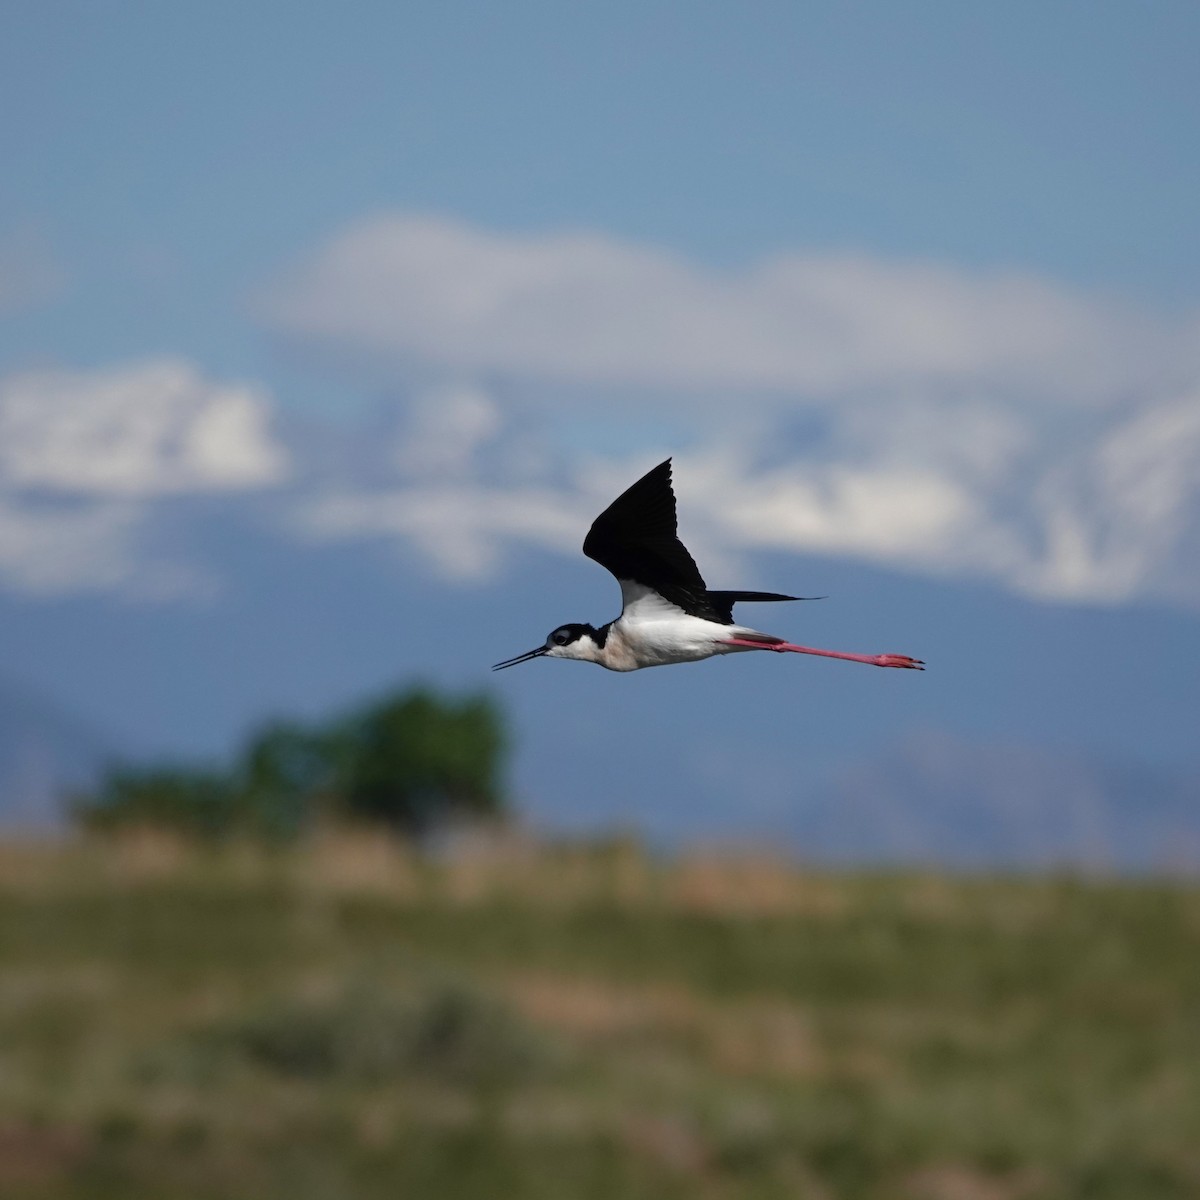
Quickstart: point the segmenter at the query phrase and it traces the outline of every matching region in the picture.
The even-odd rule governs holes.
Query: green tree
[[[502,808],[501,770],[508,745],[500,716],[493,702],[485,696],[470,696],[458,702],[443,698],[427,688],[419,687],[408,692],[383,698],[348,718],[335,729],[332,740],[338,781],[335,789],[352,817],[382,821],[402,832],[421,835],[450,819],[496,815]]]
[[[419,837],[451,821],[497,815],[503,808],[502,772],[508,744],[500,714],[492,699],[479,694],[457,700],[422,686],[390,695],[323,726],[275,721],[254,734],[228,772],[170,765],[141,768],[124,766],[108,772],[94,792],[75,803],[76,817],[88,827],[102,829],[136,825],[160,826],[211,839],[241,833],[278,840],[294,837],[319,817],[381,822],[396,832]]]
[[[151,826],[168,828],[209,839],[227,835],[239,821],[240,798],[228,778],[216,771],[187,767],[165,766],[138,767],[122,766],[109,770],[95,794],[75,800],[73,807],[76,815],[87,828],[110,829],[122,826]]]
[[[235,770],[235,786],[239,806],[245,814],[245,824],[267,837],[276,840],[288,839],[299,833],[328,803],[337,778],[332,739],[327,731],[309,728],[293,722],[275,722],[258,731],[248,743]]]

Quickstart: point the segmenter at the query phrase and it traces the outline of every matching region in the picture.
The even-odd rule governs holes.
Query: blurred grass
[[[1200,888],[1165,882],[812,873],[764,858],[711,856],[656,863],[630,842],[559,848],[520,843],[465,846],[437,861],[420,861],[388,838],[339,834],[283,853],[241,846],[206,852],[154,835],[56,845],[0,844],[0,1196],[7,1200],[444,1198],[803,1197],[855,1200],[1127,1200],[1200,1197]]]

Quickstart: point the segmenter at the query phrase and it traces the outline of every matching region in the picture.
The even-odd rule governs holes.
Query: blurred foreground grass
[[[383,837],[341,835],[277,854],[242,846],[207,852],[151,836],[53,846],[0,844],[0,1196],[7,1200],[326,1200],[390,1198],[799,1198],[861,1200],[1149,1200],[1200,1196],[1200,889],[1176,884],[806,872],[762,858],[694,858],[658,864],[626,842],[591,848],[484,847],[423,863]]]

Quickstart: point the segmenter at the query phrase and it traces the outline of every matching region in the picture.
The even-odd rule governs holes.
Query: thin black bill
[[[542,646],[508,660],[495,664],[492,668],[493,671],[503,669],[528,661],[546,654],[547,650],[545,646]]]

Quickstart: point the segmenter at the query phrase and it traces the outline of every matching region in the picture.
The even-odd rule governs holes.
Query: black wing
[[[659,593],[663,598],[691,615],[723,623],[731,622],[711,604],[706,586],[695,562],[677,536],[676,500],[671,485],[671,462],[670,458],[653,469],[618,497],[593,523],[583,545],[583,553],[609,570],[619,581],[634,581]]]
[[[818,597],[799,597],[775,593],[747,591],[708,591],[707,596],[714,611],[719,614],[717,619],[726,624],[734,624],[732,612],[733,605],[739,601],[754,602],[781,601],[792,601],[818,599]]]

